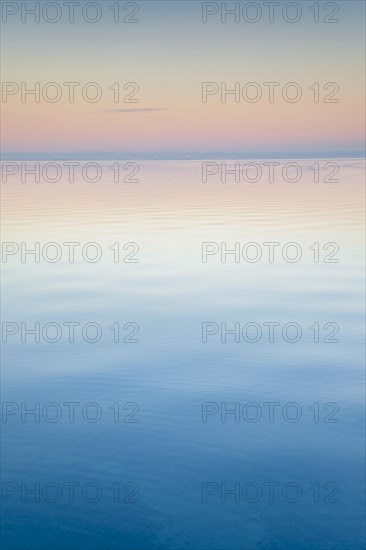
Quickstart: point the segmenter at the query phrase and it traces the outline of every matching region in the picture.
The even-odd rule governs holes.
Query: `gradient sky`
[[[59,103],[34,102],[33,98],[22,104],[19,93],[2,104],[2,151],[9,152],[178,151],[244,151],[256,153],[263,151],[359,151],[363,149],[364,129],[364,2],[350,0],[339,2],[338,24],[314,24],[309,6],[314,2],[300,1],[304,15],[299,23],[289,24],[279,18],[273,23],[267,23],[267,16],[257,23],[221,23],[219,14],[203,24],[201,18],[201,1],[140,1],[139,24],[113,24],[111,12],[104,8],[102,20],[95,24],[86,23],[78,17],[74,24],[68,23],[66,8],[62,20],[56,23],[21,23],[19,13],[2,24],[2,82],[26,82],[31,88],[37,80],[42,85],[48,82],[99,82],[103,92],[102,100],[94,104],[83,101],[78,91],[74,105],[66,101],[66,88]],[[303,99],[293,104],[283,101],[278,92],[278,100],[270,104],[266,98],[255,104],[244,101],[221,103],[218,94],[203,105],[201,98],[201,87],[203,81],[218,82],[227,81],[229,87],[236,82],[298,82],[304,92]],[[339,103],[314,103],[308,87],[315,82],[325,83],[331,81],[340,84]],[[139,84],[138,104],[115,103],[108,87],[116,81],[123,83],[134,81]],[[104,7],[114,3],[104,0]]]

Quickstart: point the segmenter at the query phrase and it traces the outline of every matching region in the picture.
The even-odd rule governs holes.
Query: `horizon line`
[[[35,160],[115,160],[207,160],[241,159],[245,160],[256,159],[303,159],[326,158],[339,158],[362,159],[366,158],[366,152],[361,150],[347,151],[342,150],[332,151],[316,151],[294,152],[287,151],[245,152],[234,151],[226,152],[211,151],[181,152],[177,151],[171,152],[148,152],[144,151],[138,152],[103,152],[99,151],[91,152],[63,152],[59,153],[51,152],[6,152],[0,153],[0,161]]]

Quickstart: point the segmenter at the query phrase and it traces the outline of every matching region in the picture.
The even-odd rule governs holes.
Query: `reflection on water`
[[[257,548],[360,548],[363,543],[363,336],[363,160],[340,160],[339,183],[314,182],[313,161],[301,160],[302,178],[291,184],[277,174],[273,182],[221,181],[218,175],[203,182],[201,161],[140,161],[137,182],[114,182],[110,162],[102,162],[103,176],[97,184],[81,180],[33,183],[14,176],[3,184],[3,240],[17,244],[3,265],[3,318],[8,336],[3,348],[3,396],[7,413],[3,428],[3,480],[6,484],[3,520],[6,549],[40,549]],[[99,262],[86,262],[80,251],[89,242],[96,242],[102,254]],[[45,261],[42,251],[49,242],[58,243],[63,254],[58,262]],[[242,250],[246,243],[257,243],[263,256],[256,262],[245,261]],[[285,261],[282,248],[291,241],[302,251],[298,262]],[[29,253],[22,263],[21,242],[30,249],[40,243],[40,262]],[[336,263],[323,261],[334,249],[322,249],[326,243],[336,243]],[[240,255],[230,254],[221,262],[221,251],[239,246]],[[268,262],[268,242],[276,243],[274,262]],[[75,261],[70,264],[67,243],[75,243]],[[213,252],[202,262],[202,242]],[[70,497],[71,482],[75,482],[74,503]],[[34,488],[36,497],[25,491]],[[26,414],[25,407],[37,413]]]

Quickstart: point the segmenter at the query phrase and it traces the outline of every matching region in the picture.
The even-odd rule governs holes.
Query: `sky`
[[[81,10],[88,2],[81,0],[75,10],[75,20],[70,24],[68,7],[59,0],[59,12],[50,6],[44,17],[51,19],[61,15],[58,21],[50,24],[41,14],[39,23],[22,11],[21,4],[33,9],[36,2],[2,2],[2,150],[4,155],[11,153],[33,153],[154,152],[244,152],[251,154],[286,152],[294,154],[319,151],[350,153],[364,149],[365,48],[364,2],[349,0],[335,3],[319,2],[319,23],[314,23],[313,2],[302,0],[295,3],[302,11],[299,21],[290,23],[282,15],[283,1],[271,24],[266,6],[260,1],[261,15],[256,23],[249,23],[240,11],[238,23],[229,14],[225,23],[221,21],[221,2],[212,2],[204,8],[201,1],[145,1],[134,3],[108,1],[98,2],[101,18],[95,24],[84,20]],[[40,90],[39,103],[32,94],[22,95],[22,90],[35,88],[37,82]],[[80,83],[75,87],[74,103],[69,102],[70,87],[65,82]],[[269,82],[275,82],[273,102],[269,102]],[[119,3],[119,22],[112,21],[116,13],[109,9]],[[218,11],[202,22],[202,10]],[[203,103],[202,90],[205,82],[210,93]],[[60,94],[58,102],[46,101],[42,95],[43,90],[50,100]],[[256,17],[253,6],[246,13],[249,20]],[[282,94],[291,99],[302,94],[297,102],[285,101]],[[239,94],[220,94],[235,87]],[[90,7],[85,16],[93,19],[95,12]],[[340,20],[336,23],[325,23],[323,18]],[[340,7],[338,13],[332,15],[333,5]],[[291,10],[286,13],[290,19],[297,15]],[[242,11],[249,2],[238,2]],[[93,102],[95,92],[100,94],[100,100]],[[227,8],[232,8],[236,2],[226,2]],[[122,22],[123,17],[137,22]],[[313,101],[319,91],[319,102]],[[297,86],[285,87],[293,81]],[[339,102],[323,102],[328,98]]]

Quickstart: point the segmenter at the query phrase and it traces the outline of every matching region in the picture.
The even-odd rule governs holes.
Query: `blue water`
[[[3,241],[19,243],[97,242],[104,252],[97,264],[81,260],[35,263],[30,256],[24,264],[17,253],[3,264],[3,322],[14,323],[20,328],[3,346],[2,399],[9,412],[2,419],[2,496],[3,548],[7,550],[136,549],[358,549],[364,546],[364,370],[363,311],[364,297],[363,160],[340,160],[339,183],[313,183],[308,167],[313,161],[299,160],[305,175],[299,183],[285,183],[280,176],[272,183],[201,182],[201,161],[141,161],[137,183],[114,183],[104,161],[106,177],[95,185],[84,181],[48,183],[21,182],[15,178],[4,185]],[[270,241],[300,244],[304,255],[298,263],[291,263],[278,256],[275,261],[235,262],[232,255],[222,264],[219,253],[201,262],[201,242],[262,243]],[[71,344],[65,328],[59,341],[52,344],[41,337],[37,344],[31,334],[21,343],[21,325],[73,322],[99,324],[103,334],[97,343],[86,342],[77,330]],[[257,323],[263,331],[257,343],[228,335],[226,343],[221,342],[219,327],[224,321],[228,327]],[[115,263],[108,247],[116,243],[138,242],[138,263]],[[311,244],[338,243],[337,263],[313,262]],[[255,403],[263,415],[255,423],[233,414],[221,417],[221,412],[236,406]],[[114,342],[114,333],[108,328],[116,322],[140,327],[134,342]],[[302,337],[292,344],[281,337],[282,326],[291,321],[302,328]],[[103,414],[96,423],[83,417],[80,409],[91,401],[90,419],[97,409]],[[279,322],[280,334],[270,343],[265,322]],[[322,328],[328,322],[339,326],[334,343],[322,341],[332,330]],[[206,321],[219,330],[202,343],[202,325]],[[44,405],[52,402],[62,409],[61,417],[52,423],[55,407],[42,415]],[[74,422],[70,422],[64,402],[77,402]],[[23,407],[40,407],[41,415],[20,415]],[[320,342],[315,342],[311,325],[320,324]],[[267,402],[276,403],[273,422],[269,420]],[[72,500],[65,484],[76,483]],[[111,406],[117,402],[121,405],[118,420]],[[274,483],[274,497],[269,497],[268,483]],[[122,340],[132,330],[121,328]],[[257,409],[246,409],[251,419]],[[24,488],[36,490],[36,494],[24,493]],[[87,483],[96,484],[83,494]],[[290,420],[300,411],[297,423]],[[115,499],[117,483],[121,493]]]

